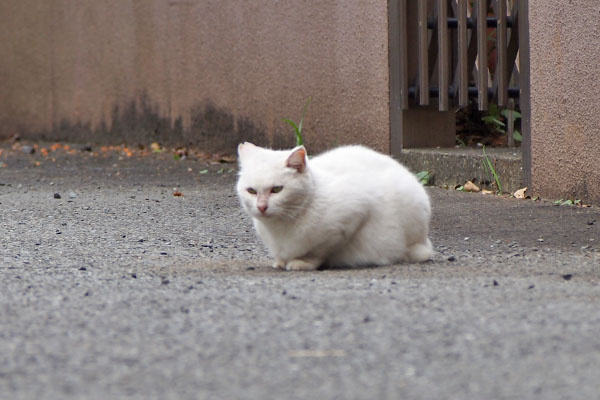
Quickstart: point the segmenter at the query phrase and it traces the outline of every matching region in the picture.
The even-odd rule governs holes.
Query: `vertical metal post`
[[[418,57],[419,83],[419,105],[429,105],[429,76],[428,53],[428,38],[427,15],[427,0],[418,0],[418,41],[419,53]]]
[[[476,6],[475,20],[476,25],[477,45],[477,76],[478,98],[478,109],[482,111],[488,109],[488,75],[487,30],[487,14],[488,4],[487,0],[476,0],[475,4]]]
[[[399,45],[400,67],[400,85],[401,83],[400,104],[402,110],[407,110],[409,106],[409,94],[408,71],[408,38],[407,29],[408,31],[407,22],[407,7],[406,0],[399,0],[398,7],[399,36],[400,41]]]
[[[448,24],[447,17],[448,13],[447,6],[447,0],[438,0],[438,41],[439,45],[438,58],[439,84],[439,91],[438,98],[440,111],[448,111],[448,95],[449,73],[449,51],[448,28]]]
[[[459,77],[458,82],[459,92],[459,106],[464,107],[468,106],[468,54],[467,49],[468,45],[467,28],[467,0],[458,0],[458,59]]]
[[[507,105],[508,115],[506,125],[507,123],[506,135],[507,133],[507,143],[508,147],[514,147],[514,121],[515,123],[514,114],[515,104],[514,99],[509,99]]]
[[[531,131],[530,83],[530,64],[529,33],[528,0],[518,0],[518,8],[519,56],[519,64],[520,68],[519,79],[520,94],[519,99],[519,103],[521,111],[521,131],[523,139],[521,144],[522,154],[523,181],[524,185],[530,188],[535,188],[535,182],[532,182],[532,167],[531,152],[532,148]]]
[[[508,93],[507,47],[507,7],[506,0],[497,0],[497,5],[496,9],[497,21],[496,41],[497,63],[495,73],[497,77],[497,96],[498,106],[502,108],[506,107],[507,103]]]

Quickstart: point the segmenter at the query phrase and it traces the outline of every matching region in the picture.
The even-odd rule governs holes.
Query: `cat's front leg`
[[[286,262],[280,259],[275,259],[275,260],[272,265],[273,268],[276,269],[285,269],[286,265]]]
[[[316,270],[320,266],[322,262],[320,259],[314,258],[305,257],[305,258],[294,259],[289,261],[285,266],[285,269],[289,271],[309,271]]]

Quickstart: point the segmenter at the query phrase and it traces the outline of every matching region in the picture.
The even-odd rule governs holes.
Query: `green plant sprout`
[[[511,111],[513,116],[513,128],[517,120],[521,118],[521,114],[517,111],[506,109],[500,111],[498,107],[494,104],[490,104],[488,115],[482,118],[482,121],[491,126],[495,130],[504,134],[506,134],[506,124],[501,119],[503,116],[508,122]],[[513,129],[513,139],[520,142],[522,141],[522,135],[517,129]]]
[[[432,179],[432,174],[428,171],[426,170],[424,170],[416,174],[417,179],[419,180],[421,184],[426,186],[429,185],[430,181],[431,177]]]
[[[304,107],[303,111],[302,116],[298,124],[291,120],[286,118],[281,119],[287,123],[294,129],[296,137],[296,145],[298,146],[302,146],[303,144],[302,129],[303,125],[303,121],[307,111],[307,109],[311,101],[311,97],[309,97]]]
[[[492,163],[485,150],[485,146],[483,146],[483,152],[484,158],[482,161],[485,170],[488,175],[493,175],[497,188],[500,193],[502,192],[502,187],[497,173]]]
[[[553,204],[563,206],[570,206],[579,205],[581,204],[581,200],[579,199],[573,199],[562,200],[562,199],[554,202]]]

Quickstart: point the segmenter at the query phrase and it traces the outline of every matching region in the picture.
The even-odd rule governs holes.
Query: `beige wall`
[[[248,139],[276,145],[293,144],[292,132],[281,121],[282,116],[298,120],[307,97],[313,96],[305,126],[305,141],[314,152],[334,143],[365,142],[382,151],[389,151],[389,140],[387,3],[375,0],[278,1],[274,0],[80,0],[5,0],[0,3],[0,75],[3,85],[0,96],[0,137],[17,132],[26,137],[44,135],[51,139],[148,141],[155,138],[232,149],[235,142]]]
[[[531,84],[531,148],[532,180],[534,192],[553,198],[568,198],[573,196],[588,201],[600,203],[600,2],[596,0],[576,0],[568,2],[561,0],[529,0]]]

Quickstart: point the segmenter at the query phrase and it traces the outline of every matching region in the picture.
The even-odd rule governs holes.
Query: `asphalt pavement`
[[[430,234],[436,253],[432,262],[368,268],[297,272],[275,271],[235,196],[236,166],[227,159],[175,159],[170,152],[142,155],[125,151],[63,150],[30,153],[4,145],[0,154],[0,399],[560,399],[600,399],[600,209],[557,205],[549,201],[533,201],[429,188],[434,212]]]

